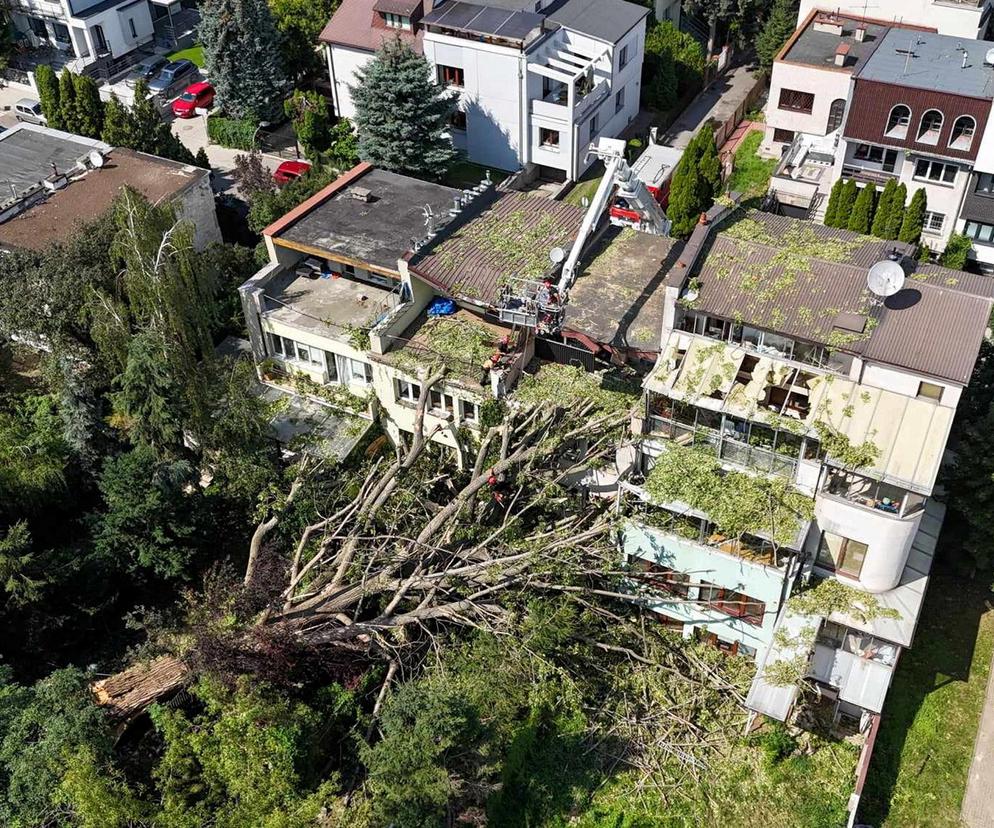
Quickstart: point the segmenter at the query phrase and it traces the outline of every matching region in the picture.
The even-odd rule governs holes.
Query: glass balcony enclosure
[[[902,518],[912,516],[923,510],[927,498],[923,495],[843,469],[829,468],[824,475],[821,487],[821,492],[860,506]]]

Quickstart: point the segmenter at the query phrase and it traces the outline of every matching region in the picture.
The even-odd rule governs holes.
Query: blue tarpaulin
[[[457,308],[453,300],[447,298],[437,297],[429,305],[427,309],[427,316],[432,317],[450,315],[454,314]]]

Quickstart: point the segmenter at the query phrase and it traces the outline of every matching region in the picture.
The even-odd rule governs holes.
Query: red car
[[[295,180],[310,170],[311,164],[304,161],[283,161],[273,173],[273,180],[280,185],[285,185]]]
[[[215,90],[211,84],[206,82],[198,82],[188,86],[181,95],[172,102],[172,111],[177,118],[190,118],[195,116],[198,108],[208,109],[212,106],[215,94]]]

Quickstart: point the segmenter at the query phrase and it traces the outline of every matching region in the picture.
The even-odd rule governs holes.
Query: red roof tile
[[[379,16],[374,9],[377,0],[343,0],[319,36],[321,42],[373,52],[379,48],[384,40],[396,36],[409,43],[417,53],[422,53],[423,30],[415,23],[416,32],[390,28],[380,22]],[[421,0],[420,4],[422,14],[426,3],[429,9],[433,0]],[[416,19],[422,17],[420,13],[412,16]]]

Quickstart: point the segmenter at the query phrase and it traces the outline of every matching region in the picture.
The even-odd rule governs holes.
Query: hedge
[[[212,115],[207,118],[207,128],[208,138],[212,142],[231,149],[250,150],[255,147],[254,139],[256,135],[258,127],[252,120],[227,118],[223,116]]]

